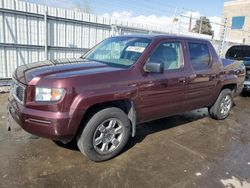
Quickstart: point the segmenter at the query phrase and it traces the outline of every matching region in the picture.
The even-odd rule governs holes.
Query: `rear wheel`
[[[112,158],[119,154],[126,144],[129,138],[130,134],[130,122],[127,116],[121,109],[112,107],[113,108],[107,108],[100,111],[93,115],[93,116],[87,123],[85,127],[79,136],[77,140],[77,144],[80,151],[90,159],[94,161],[104,161]]]
[[[219,96],[214,104],[214,105],[209,108],[209,112],[211,117],[218,120],[222,120],[228,117],[229,114],[232,108],[233,104],[233,95],[231,90],[229,89],[225,89],[223,90],[222,90]]]

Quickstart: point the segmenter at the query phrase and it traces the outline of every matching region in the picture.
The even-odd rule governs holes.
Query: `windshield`
[[[82,58],[89,60],[98,61],[107,64],[111,66],[125,67],[129,67],[133,65],[138,59],[152,40],[144,38],[126,37],[113,37],[115,38],[110,38],[105,40],[99,44],[83,56]]]

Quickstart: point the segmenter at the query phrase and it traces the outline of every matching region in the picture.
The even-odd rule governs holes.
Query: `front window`
[[[124,37],[113,37],[115,38],[110,38],[105,40],[98,45],[85,55],[82,58],[89,60],[102,62],[111,66],[125,67],[129,67],[133,65],[138,59],[152,40],[144,38]]]
[[[148,61],[150,63],[160,63],[164,65],[164,69],[165,71],[172,70],[181,69],[183,66],[183,57],[182,46],[180,42],[163,42],[165,43],[161,43],[156,49],[151,56]]]

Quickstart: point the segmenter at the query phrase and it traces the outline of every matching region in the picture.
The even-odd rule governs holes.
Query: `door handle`
[[[215,74],[213,74],[210,76],[212,80],[217,78],[217,75]]]
[[[168,85],[168,81],[166,80],[162,80],[158,83],[161,85],[167,87]]]
[[[191,74],[189,77],[189,79],[193,79],[197,78],[197,75],[195,74]]]
[[[181,83],[185,83],[186,82],[186,78],[184,77],[182,77],[178,79],[178,82]]]

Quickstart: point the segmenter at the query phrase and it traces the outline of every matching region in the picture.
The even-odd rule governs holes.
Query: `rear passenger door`
[[[192,70],[189,75],[187,81],[187,92],[185,98],[186,98],[185,105],[186,109],[191,110],[198,108],[205,107],[211,104],[213,97],[214,90],[217,83],[217,76],[213,70],[213,62],[212,55],[210,50],[211,46],[207,42],[197,41],[187,42],[187,48],[188,60]]]

